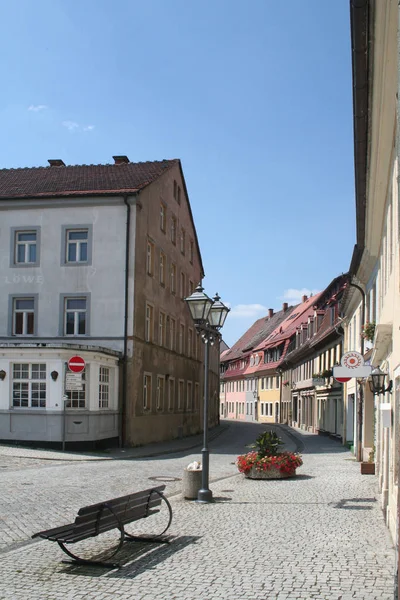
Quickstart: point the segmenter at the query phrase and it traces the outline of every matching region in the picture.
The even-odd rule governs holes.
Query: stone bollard
[[[201,488],[202,480],[202,468],[193,468],[193,465],[200,466],[199,463],[193,463],[184,469],[183,480],[183,497],[186,499],[197,499],[198,492]]]

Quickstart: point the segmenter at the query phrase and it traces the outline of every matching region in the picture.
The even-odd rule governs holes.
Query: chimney
[[[302,302],[304,302],[308,299],[307,295],[303,295],[302,298]]]
[[[269,308],[268,310],[269,318],[272,318],[274,313],[274,312],[273,308]]]
[[[62,159],[48,159],[48,161],[51,167],[57,167],[66,166]]]
[[[283,313],[284,312],[286,312],[288,308],[288,303],[286,302],[284,302],[282,306]]]
[[[116,165],[123,164],[128,164],[130,161],[128,157],[124,155],[119,155],[117,156],[113,156],[114,162]]]

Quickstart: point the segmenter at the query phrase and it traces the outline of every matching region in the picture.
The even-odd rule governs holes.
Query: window
[[[161,231],[166,232],[166,206],[162,201],[160,204],[160,227]]]
[[[30,297],[26,296],[18,297],[11,297],[12,313],[12,318],[11,331],[12,335],[36,335],[36,330],[35,315],[36,309],[37,295]]]
[[[84,335],[88,334],[89,330],[88,323],[88,297],[64,297],[64,335],[69,336],[69,335],[73,336]]]
[[[171,266],[170,277],[170,281],[171,293],[174,294],[176,293],[176,271],[177,273],[176,265],[172,263]]]
[[[186,407],[187,405],[187,410],[190,411],[192,410],[192,403],[193,399],[192,395],[193,391],[193,386],[192,382],[187,382],[187,402]]]
[[[181,323],[180,325],[179,344],[179,350],[180,354],[184,354],[185,350],[185,343],[184,345],[185,339],[185,325]]]
[[[170,318],[170,349],[175,352],[176,342],[176,320],[172,318]]]
[[[23,227],[19,228],[11,228],[11,250],[10,254],[11,260],[11,266],[21,266],[26,267],[39,266],[40,231],[39,227]]]
[[[194,256],[194,244],[193,240],[190,240],[190,263],[193,264]]]
[[[180,284],[180,295],[181,299],[185,299],[186,280],[185,274],[182,272],[181,271]]]
[[[160,311],[159,316],[159,343],[160,347],[165,345],[166,327],[166,314]]]
[[[99,408],[109,408],[109,397],[110,375],[110,369],[107,367],[100,367],[99,372]]]
[[[154,272],[154,245],[151,241],[147,241],[147,249],[146,266],[148,275],[152,276]]]
[[[181,203],[181,189],[178,185],[177,194],[177,201],[180,206]]]
[[[145,331],[145,340],[148,342],[152,342],[153,340],[154,323],[153,318],[154,310],[152,306],[148,304],[146,304],[146,310]]]
[[[192,329],[188,329],[188,346],[187,353],[188,357],[191,357],[192,355],[193,337],[193,331]]]
[[[168,408],[171,412],[172,411],[174,410],[175,400],[175,379],[173,378],[169,378],[168,383]]]
[[[177,221],[175,217],[173,216],[172,215],[171,222],[171,240],[174,245],[176,245],[177,227]]]
[[[164,405],[164,398],[165,380],[163,376],[158,376],[157,379],[157,388],[156,405],[156,409],[158,410],[162,410]]]
[[[46,364],[13,364],[13,407],[46,408]]]
[[[84,371],[81,374],[81,389],[77,389],[69,391],[64,391],[67,398],[66,404],[67,408],[82,409],[86,408],[86,381],[88,366],[86,366]],[[67,366],[64,367],[67,369]]]
[[[189,297],[194,291],[194,284],[192,280],[189,280]]]
[[[184,228],[181,228],[180,239],[180,250],[183,255],[185,254],[185,232]]]
[[[165,280],[166,260],[166,256],[161,250],[160,255],[160,263],[159,274],[160,284],[164,286],[165,284]]]
[[[151,406],[152,388],[152,375],[150,374],[146,374],[145,372],[144,376],[143,391],[143,409],[146,410],[150,410]]]
[[[181,410],[183,405],[184,397],[184,380],[179,380],[178,387],[178,410]]]
[[[174,180],[173,185],[173,193],[174,199],[177,199],[177,186],[178,188],[176,180]]]
[[[194,410],[198,410],[199,406],[199,383],[195,383],[194,392]]]

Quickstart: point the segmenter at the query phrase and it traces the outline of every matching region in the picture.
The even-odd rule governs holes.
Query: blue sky
[[[126,154],[133,161],[181,158],[206,271],[204,286],[210,296],[217,291],[232,307],[223,332],[229,346],[270,307],[278,311],[283,301],[295,302],[304,293],[324,289],[333,278],[348,269],[355,240],[351,61],[348,0],[331,2],[280,0],[203,0],[199,3],[188,0],[121,0],[113,3],[103,0],[21,0],[17,3],[3,3],[0,9],[0,37],[2,92],[0,99],[0,168],[47,165],[47,158],[62,158],[66,164],[109,163],[115,154]]]

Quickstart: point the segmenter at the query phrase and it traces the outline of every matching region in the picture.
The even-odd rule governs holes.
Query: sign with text
[[[65,390],[68,391],[82,391],[83,387],[82,374],[80,373],[67,372],[66,374],[65,383]]]

